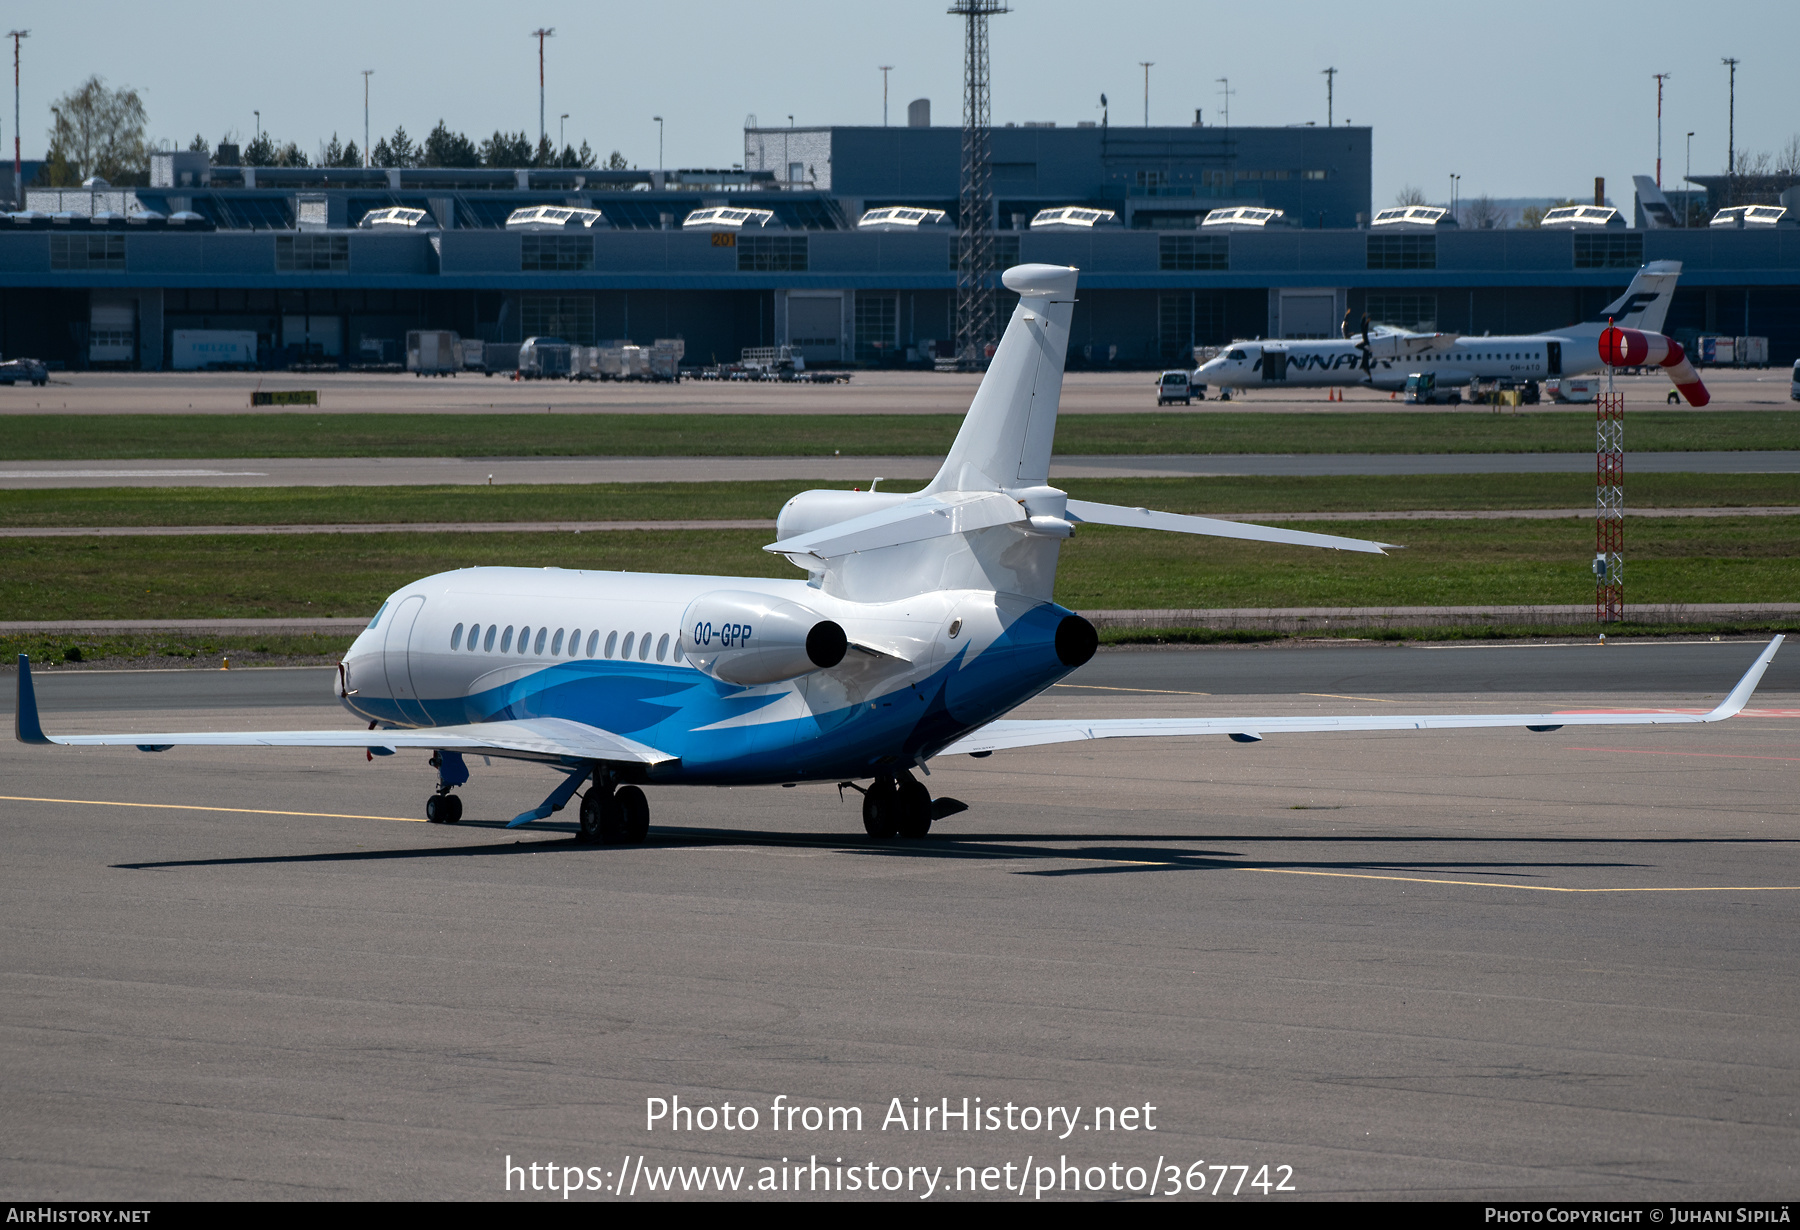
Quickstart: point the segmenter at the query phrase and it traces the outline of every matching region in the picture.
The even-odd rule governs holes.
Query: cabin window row
[[[642,633],[609,631],[603,635],[599,630],[587,630],[584,651],[583,630],[526,626],[469,624],[458,623],[451,632],[449,644],[452,652],[515,653],[531,656],[559,658],[597,658],[648,661],[653,656],[658,663],[670,659],[671,634]],[[676,647],[673,660],[681,661],[680,651]]]

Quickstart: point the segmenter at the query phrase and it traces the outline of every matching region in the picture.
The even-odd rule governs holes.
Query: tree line
[[[462,133],[452,132],[441,119],[422,141],[415,141],[401,124],[390,135],[376,138],[367,163],[378,168],[503,168],[628,169],[622,154],[614,150],[602,165],[585,139],[578,148],[567,145],[559,152],[546,137],[534,144],[524,131],[509,133],[499,130],[478,143]],[[351,168],[364,166],[364,154],[353,139],[344,144],[334,132],[328,142],[321,142],[311,157],[293,141],[279,142],[268,133],[261,133],[238,149],[236,164],[251,167],[302,167]],[[209,153],[217,166],[219,151],[198,133],[189,146],[190,151]],[[223,139],[220,146],[235,144]]]
[[[120,186],[142,186],[148,183],[147,113],[139,92],[127,86],[112,88],[95,75],[52,103],[48,154],[34,186],[71,187],[94,175]],[[422,141],[415,141],[402,125],[375,142],[368,161],[374,167],[629,169],[626,160],[616,149],[602,162],[586,141],[558,152],[546,136],[534,144],[524,131],[509,133],[499,130],[479,142],[452,130],[441,119]],[[295,141],[281,141],[263,131],[238,148],[236,164],[253,167],[361,167],[365,156],[353,140],[342,144],[335,133],[309,156]],[[222,147],[237,145],[228,132],[215,147],[197,133],[188,150],[204,153],[217,165]]]

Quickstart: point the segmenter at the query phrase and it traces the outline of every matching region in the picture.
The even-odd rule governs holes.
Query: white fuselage
[[[1369,386],[1396,391],[1404,388],[1408,374],[1433,373],[1439,387],[1466,385],[1476,380],[1526,381],[1584,374],[1602,368],[1596,337],[1573,329],[1569,333],[1492,337],[1459,337],[1440,346],[1405,355],[1383,355],[1379,336],[1367,361],[1356,340],[1237,342],[1200,368],[1196,379],[1216,388],[1248,389]]]

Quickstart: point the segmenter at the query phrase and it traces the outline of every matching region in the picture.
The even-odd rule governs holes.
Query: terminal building
[[[743,164],[724,171],[258,168],[218,165],[205,153],[153,154],[149,187],[29,190],[24,211],[0,216],[0,355],[30,355],[75,368],[166,369],[177,330],[254,332],[259,365],[395,363],[408,330],[443,329],[502,344],[550,334],[578,344],[682,336],[688,364],[735,360],[746,346],[793,345],[811,364],[929,363],[952,339],[961,130],[932,124],[922,99],[902,127],[745,127]],[[1564,325],[1597,312],[1647,259],[1679,259],[1685,268],[1667,331],[1767,335],[1775,362],[1800,356],[1800,228],[1784,224],[1641,230],[1622,224],[1495,230],[1459,229],[1443,210],[1374,210],[1369,127],[1235,128],[1025,124],[992,130],[997,265],[1040,260],[1083,269],[1069,358],[1071,368],[1152,367],[1186,360],[1192,347],[1241,338],[1336,337],[1346,313],[1406,327],[1510,334]]]

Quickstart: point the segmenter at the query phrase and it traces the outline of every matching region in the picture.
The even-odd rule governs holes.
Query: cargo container
[[[251,331],[201,330],[174,330],[171,334],[171,366],[173,370],[254,369],[257,363],[258,335]]]
[[[1736,365],[1747,367],[1769,367],[1769,350],[1767,337],[1753,336],[1743,336],[1735,339],[1734,358]]]
[[[532,379],[568,378],[571,368],[572,346],[562,339],[551,337],[531,337],[521,344],[518,357],[518,372],[522,378]]]
[[[462,370],[487,372],[486,359],[486,343],[477,339],[462,339],[461,345]]]
[[[407,333],[406,368],[417,376],[436,375],[452,375],[461,370],[463,362],[459,335],[451,331],[429,330],[415,330]]]
[[[509,373],[517,370],[521,344],[515,343],[484,342],[482,352],[484,374],[490,376],[496,373]]]

